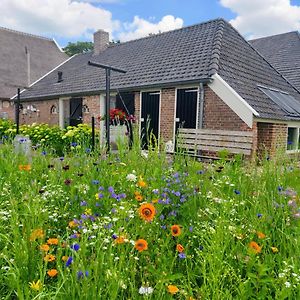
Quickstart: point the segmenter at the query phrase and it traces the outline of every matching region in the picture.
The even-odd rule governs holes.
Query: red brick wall
[[[0,98],[0,114],[5,113],[7,114],[7,118],[13,120],[15,119],[15,109],[13,101],[5,100],[1,100]]]
[[[259,155],[266,154],[273,156],[279,151],[285,152],[287,143],[287,138],[288,128],[287,124],[267,123],[257,123],[257,128],[258,138],[257,136],[258,144],[258,149]]]
[[[161,93],[161,97],[160,120],[160,134],[162,141],[166,142],[170,140],[173,140],[174,124],[175,102],[175,92],[176,92],[175,88],[169,88],[167,89],[162,89]]]
[[[56,106],[58,110],[58,99],[54,99],[56,100],[37,101],[27,102],[22,102],[23,110],[21,110],[20,115],[20,124],[44,123],[47,123],[51,125],[58,125],[59,123],[59,114],[52,114],[51,115],[50,110],[53,105],[57,105]],[[24,115],[24,109],[31,105],[33,105],[37,108],[38,112],[28,112]]]
[[[140,92],[135,92],[134,94],[134,98],[135,112],[136,124],[139,124],[140,110],[141,109],[140,106]]]
[[[83,123],[91,124],[91,117],[94,116],[98,122],[98,118],[100,115],[100,95],[94,95],[92,96],[87,96],[83,97],[83,106],[85,105],[88,107],[89,111],[90,112],[83,112]]]

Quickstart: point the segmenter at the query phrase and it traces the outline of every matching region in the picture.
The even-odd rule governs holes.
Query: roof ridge
[[[194,24],[192,25],[186,26],[179,28],[171,30],[161,32],[156,34],[152,34],[144,37],[138,38],[124,42],[116,43],[111,44],[109,47],[115,47],[123,45],[129,43],[141,40],[153,38],[159,36],[172,32],[174,32],[187,29],[198,26],[219,21],[225,21],[221,18],[217,18],[213,19],[199,23]]]
[[[222,42],[225,25],[225,21],[222,19],[218,19],[219,24],[218,25],[214,36],[212,48],[212,52],[209,66],[208,67],[208,75],[211,76],[214,74],[218,72],[219,67],[219,63],[221,51]]]
[[[265,36],[262,37],[249,40],[250,42],[259,40],[266,39],[279,36],[282,35],[284,35],[294,33],[298,34],[300,33],[296,30],[292,31],[290,31],[282,33],[275,34],[271,35]]]
[[[16,30],[4,27],[1,27],[0,25],[0,30],[4,30],[15,33],[20,34],[26,36],[28,36],[42,39],[53,42],[53,39],[42,36],[37,35],[29,33]]]

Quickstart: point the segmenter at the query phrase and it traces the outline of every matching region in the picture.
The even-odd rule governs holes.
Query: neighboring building
[[[111,88],[116,95],[113,106],[124,108],[120,97],[129,108],[129,112],[135,115],[142,129],[146,127],[147,115],[151,118],[150,128],[157,137],[165,141],[174,141],[176,130],[180,124],[186,128],[204,128],[228,130],[251,131],[253,135],[252,152],[267,150],[272,155],[279,149],[287,149],[288,127],[292,124],[297,130],[289,134],[289,139],[293,138],[294,146],[299,136],[300,116],[300,93],[266,61],[230,24],[222,19],[218,19],[207,22],[115,45],[109,45],[109,34],[100,30],[94,34],[94,53],[88,53],[75,56],[38,81],[28,90],[21,94],[24,105],[35,105],[41,112],[37,122],[59,123],[61,127],[80,122],[89,122],[91,115],[104,115],[105,71],[88,65],[89,60],[127,70],[127,74],[111,73]],[[31,122],[25,117],[22,122]]]
[[[5,117],[14,118],[14,106],[10,99],[12,97],[17,93],[17,88],[23,88],[27,87],[48,72],[61,63],[65,61],[68,57],[59,47],[54,40],[4,28],[0,27],[0,118]],[[34,111],[34,107],[30,109]]]

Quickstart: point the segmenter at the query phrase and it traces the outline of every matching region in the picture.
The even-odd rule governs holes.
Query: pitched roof
[[[249,41],[257,50],[260,54],[266,58],[272,65],[277,70],[286,77],[288,81],[294,85],[300,91],[300,37],[298,31],[296,31],[286,33],[262,38]]]
[[[54,40],[8,29],[0,27],[0,98],[10,98],[15,94],[18,87],[22,88],[28,86],[27,59],[26,51],[30,54],[30,81],[31,83],[35,81],[43,75],[51,70],[56,66],[66,60],[69,57],[59,48]]]
[[[217,73],[234,89],[259,113],[261,118],[269,118],[282,120],[291,119],[282,109],[262,92],[257,85],[261,85],[284,91],[293,95],[300,104],[300,94],[227,22],[222,19],[217,19],[196,25],[132,41],[111,46],[96,56],[91,53],[83,54],[75,56],[49,75],[43,78],[30,89],[22,93],[22,99],[44,99],[70,95],[74,96],[105,91],[105,71],[88,65],[89,60],[127,70],[127,74],[112,73],[111,80],[111,88],[120,90],[133,89],[137,90],[152,86],[174,85],[179,83],[196,82],[209,79],[213,74]],[[57,83],[57,71],[62,71],[64,79],[61,83]]]

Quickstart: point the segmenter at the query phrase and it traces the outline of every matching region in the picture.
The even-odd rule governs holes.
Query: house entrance
[[[142,149],[148,149],[148,145],[151,144],[154,146],[154,143],[158,141],[159,133],[159,129],[160,107],[160,91],[154,92],[142,92],[141,101],[141,119],[140,117],[141,125],[141,133]]]
[[[82,111],[82,98],[74,98],[70,99],[70,118],[69,122],[70,126],[77,126],[77,125],[82,123],[82,116],[83,118]]]

